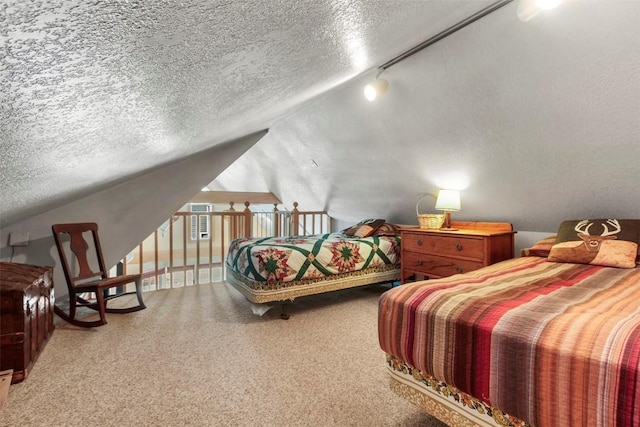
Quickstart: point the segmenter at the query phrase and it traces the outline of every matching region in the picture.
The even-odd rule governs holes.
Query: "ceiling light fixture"
[[[412,55],[437,42],[500,8],[514,0],[499,0],[484,8],[432,37],[395,57],[378,67],[378,76],[385,70]],[[364,95],[370,101],[374,100],[388,88],[388,81],[376,78],[374,82],[367,84],[364,89]],[[563,1],[561,0],[545,0],[548,1]]]

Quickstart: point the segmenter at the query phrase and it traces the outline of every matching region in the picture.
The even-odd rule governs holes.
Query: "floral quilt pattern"
[[[295,271],[289,267],[287,263],[288,255],[291,251],[285,251],[274,248],[270,248],[262,251],[257,255],[259,271],[262,276],[267,278],[267,281],[280,281],[285,277]]]
[[[331,265],[336,267],[341,272],[345,272],[354,271],[358,263],[363,261],[363,258],[360,256],[359,247],[355,242],[340,241],[339,242],[331,243],[330,248],[332,254]]]
[[[343,273],[360,271],[369,268],[399,265],[400,259],[400,236],[373,236],[364,238],[350,237],[340,233],[330,233],[313,236],[274,237],[264,238],[243,238],[235,240],[230,244],[226,264],[235,271],[248,279],[259,282],[286,282],[320,278]]]

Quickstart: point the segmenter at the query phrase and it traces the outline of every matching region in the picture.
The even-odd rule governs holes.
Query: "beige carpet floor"
[[[261,316],[255,315],[242,295],[225,283],[145,293],[146,310],[125,315],[109,314],[107,325],[92,329],[75,328],[57,319],[56,329],[26,381],[11,386],[7,402],[0,414],[0,426],[408,426],[443,426],[439,422],[396,395],[388,387],[384,355],[377,343],[377,300],[388,285],[365,287],[298,299],[288,307],[290,321],[279,320],[280,307],[275,307]]]

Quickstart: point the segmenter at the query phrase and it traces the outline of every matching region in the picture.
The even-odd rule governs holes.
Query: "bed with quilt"
[[[293,300],[298,297],[370,284],[397,281],[400,275],[400,235],[397,227],[382,220],[366,220],[339,232],[307,236],[253,238],[242,238],[233,240],[229,246],[229,252],[226,259],[227,282],[236,288],[252,303],[259,304],[277,301]]]
[[[392,390],[449,425],[614,426],[640,426],[640,262],[640,220],[597,219],[564,221],[556,234],[523,251],[521,257],[494,264],[472,272],[399,286],[383,293],[379,302],[378,329],[380,346],[385,353]]]

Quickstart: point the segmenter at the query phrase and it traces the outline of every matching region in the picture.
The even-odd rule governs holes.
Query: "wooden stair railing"
[[[206,212],[176,212],[168,221],[168,226],[165,230],[158,229],[137,246],[127,258],[121,261],[118,273],[123,274],[134,272],[142,274],[145,291],[154,289],[178,287],[194,284],[216,281],[212,278],[224,280],[224,263],[228,250],[228,245],[232,240],[243,237],[259,237],[321,234],[331,232],[331,220],[325,211],[299,211],[297,202],[293,203],[293,211],[280,211],[276,202],[271,212],[251,212],[250,204],[247,200],[242,211],[236,210],[234,202],[230,202],[228,208],[222,211]],[[200,238],[200,233],[195,233],[195,239],[191,240],[189,221],[194,216],[208,216],[210,229],[209,238]]]

